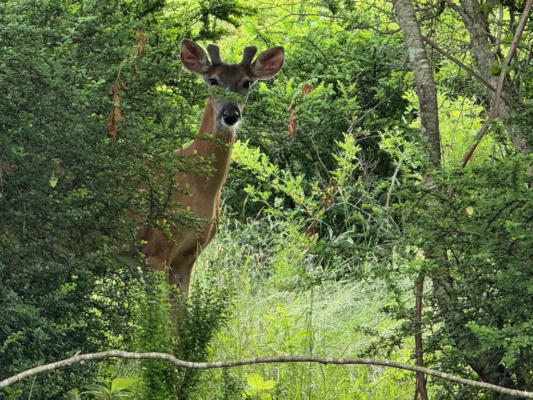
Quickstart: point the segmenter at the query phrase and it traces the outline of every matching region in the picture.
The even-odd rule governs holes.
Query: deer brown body
[[[218,47],[213,45],[207,47],[210,57],[210,61],[202,48],[192,41],[184,39],[181,45],[181,61],[187,69],[201,76],[209,85],[224,88],[231,96],[213,95],[208,98],[200,127],[201,138],[197,138],[188,146],[178,151],[178,154],[212,158],[213,171],[210,175],[198,173],[185,174],[178,171],[175,178],[179,185],[188,189],[186,194],[179,192],[173,193],[172,197],[177,206],[187,209],[206,221],[195,227],[182,226],[171,232],[172,237],[168,237],[161,231],[152,227],[146,227],[139,230],[139,238],[147,243],[141,249],[151,266],[157,269],[166,271],[169,283],[177,285],[183,292],[188,293],[192,271],[197,257],[216,233],[216,222],[219,216],[221,191],[227,177],[231,160],[231,150],[236,138],[236,131],[248,93],[253,83],[259,79],[267,79],[275,75],[283,64],[284,56],[282,47],[274,47],[260,54],[252,64],[252,60],[257,50],[254,46],[245,47],[242,61],[238,64],[226,64],[221,61]],[[237,94],[238,102],[231,94]]]

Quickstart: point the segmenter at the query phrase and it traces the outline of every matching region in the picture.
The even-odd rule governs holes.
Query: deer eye
[[[247,89],[250,88],[251,84],[251,81],[249,80],[245,80],[242,85],[243,85],[243,87]]]
[[[218,84],[218,83],[217,79],[213,78],[209,78],[211,79],[208,79],[208,83],[213,86],[219,85]]]

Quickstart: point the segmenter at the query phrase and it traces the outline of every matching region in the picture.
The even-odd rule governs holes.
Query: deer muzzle
[[[233,125],[241,118],[241,114],[239,109],[236,105],[232,104],[227,104],[222,108],[221,115],[222,119],[226,125],[231,126]]]

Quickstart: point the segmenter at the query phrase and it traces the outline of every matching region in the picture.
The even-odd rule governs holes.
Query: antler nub
[[[210,57],[211,63],[212,65],[221,64],[222,62],[220,56],[220,51],[218,46],[213,44],[209,44],[208,46],[207,44],[207,51]]]
[[[246,46],[243,51],[243,55],[242,59],[240,63],[242,65],[249,66],[251,63],[257,51],[257,47],[255,46]]]

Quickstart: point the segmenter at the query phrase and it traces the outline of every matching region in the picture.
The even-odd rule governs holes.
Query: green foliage
[[[165,281],[163,274],[153,274],[154,282],[146,287],[137,305],[136,328],[134,339],[135,348],[141,352],[156,351],[173,354],[173,343],[174,337],[171,326],[169,297],[173,291]],[[140,365],[141,386],[136,398],[143,399],[163,400],[170,397],[173,389],[177,384],[177,378],[175,373],[168,363],[157,360],[143,360]]]
[[[406,87],[404,58],[400,56],[401,47],[385,43],[385,39],[360,31],[346,30],[325,20],[302,20],[300,27],[289,30],[286,37],[274,43],[284,45],[287,54],[285,63],[281,71],[271,83],[259,83],[251,93],[245,111],[246,120],[239,132],[239,137],[248,141],[251,146],[257,147],[282,170],[303,178],[303,185],[307,192],[312,191],[312,183],[318,182],[326,187],[332,178],[329,174],[336,164],[334,156],[337,147],[336,143],[343,140],[343,133],[358,135],[363,157],[369,164],[375,163],[374,168],[377,175],[389,175],[391,167],[389,157],[379,149],[380,130],[400,125],[407,102],[402,96]],[[256,184],[247,173],[234,167],[224,193],[229,210],[244,216],[257,215],[258,209],[244,204],[239,187]],[[284,203],[290,207],[292,201],[285,198]]]
[[[223,369],[221,379],[221,393],[219,398],[223,400],[235,400],[242,399],[244,394],[243,385],[242,381],[233,373],[228,369]]]
[[[533,342],[532,319],[533,311],[530,302],[523,300],[531,296],[533,275],[531,269],[533,245],[531,210],[533,206],[532,179],[528,171],[531,167],[531,157],[508,157],[505,161],[483,165],[467,170],[451,170],[435,176],[435,185],[430,188],[421,187],[408,195],[411,199],[408,216],[410,242],[428,254],[434,254],[424,262],[424,271],[433,281],[434,291],[427,296],[432,305],[432,312],[425,317],[433,332],[428,341],[429,350],[438,353],[441,365],[455,372],[464,371],[464,365],[470,365],[481,379],[511,387],[529,387],[532,382],[531,346]],[[463,395],[459,392],[453,398],[472,398],[472,392]]]
[[[294,275],[293,282],[301,282],[301,278],[310,282],[325,279],[340,279],[360,277],[368,273],[366,265],[367,256],[378,253],[378,248],[383,245],[388,249],[399,241],[397,237],[398,229],[385,206],[389,184],[372,176],[372,167],[364,157],[358,138],[351,135],[345,135],[342,141],[335,143],[338,147],[332,156],[337,164],[328,173],[331,179],[328,185],[314,184],[308,189],[309,182],[301,177],[293,177],[289,172],[278,167],[256,148],[250,148],[247,144],[236,142],[234,158],[237,163],[255,174],[260,183],[254,187],[248,186],[245,190],[248,196],[247,201],[256,201],[263,204],[263,214],[273,216],[278,220],[270,224],[282,224],[270,230],[284,236],[280,246],[289,254],[294,266],[291,270]],[[416,172],[407,172],[421,166],[416,154],[419,149],[393,132],[381,134],[380,148],[406,167],[406,177],[420,179]],[[311,255],[321,261],[313,268],[296,267]],[[291,243],[299,243],[310,253],[297,257],[298,246],[288,250]],[[292,200],[287,208],[283,201],[284,197]],[[283,262],[286,266],[292,263]]]
[[[229,32],[224,23],[230,24],[234,27],[238,27],[242,18],[254,14],[254,8],[240,4],[239,0],[209,0],[199,2],[199,9],[196,16],[188,14],[188,18],[193,20],[197,19],[202,23],[199,33],[199,37],[211,40],[218,40]]]
[[[0,380],[21,370],[73,354],[123,346],[136,351],[164,351],[194,361],[286,353],[383,356],[409,362],[413,355],[412,279],[422,273],[426,278],[423,325],[426,365],[510,387],[531,388],[533,330],[531,301],[533,247],[531,157],[513,156],[506,132],[513,125],[530,141],[532,74],[525,45],[517,49],[523,60],[511,63],[506,81],[518,90],[513,118],[495,121],[467,170],[455,169],[482,122],[488,101],[485,87],[434,51],[431,55],[437,83],[444,169],[423,178],[424,144],[418,133],[418,110],[402,42],[386,16],[391,2],[372,3],[379,8],[357,7],[353,1],[324,1],[262,6],[247,0],[224,0],[165,2],[157,0],[91,1],[0,1],[0,367]],[[175,156],[175,150],[195,136],[206,93],[195,77],[181,69],[176,43],[184,37],[218,41],[228,60],[240,58],[243,45],[285,46],[286,61],[281,73],[271,82],[258,82],[249,99],[224,194],[226,215],[218,237],[202,254],[190,299],[172,303],[178,295],[159,275],[144,271],[142,262],[123,256],[135,247],[137,224],[151,224],[166,232],[182,223],[193,225],[197,218],[183,211],[171,211],[175,171],[209,171],[207,163]],[[228,399],[400,399],[412,397],[413,377],[401,371],[309,365],[259,366],[217,371],[176,370],[161,361],[142,361],[125,374],[118,363],[80,365],[13,386],[0,393],[2,399],[45,398]],[[420,17],[425,31],[444,47],[468,42],[468,34],[453,11],[447,8]],[[499,1],[481,2],[490,20],[489,29],[502,26],[501,50],[505,55],[516,15],[524,4],[505,0],[502,21],[497,21]],[[431,380],[431,398],[486,399],[490,394]],[[122,117],[113,127],[116,139],[105,138],[110,110],[119,110]],[[467,53],[461,61],[475,67],[473,57]],[[500,72],[499,64],[487,66],[492,74]]]
[[[178,169],[199,170],[201,163],[174,157],[173,151],[197,132],[198,107],[189,105],[188,98],[204,103],[192,75],[181,70],[175,43],[183,34],[171,19],[163,18],[164,2],[149,0],[99,2],[37,1],[16,0],[0,3],[0,115],[0,325],[0,379],[36,365],[67,357],[77,351],[88,352],[125,344],[132,331],[131,321],[136,288],[141,282],[143,264],[122,257],[135,246],[137,223],[170,226],[195,219],[183,212],[170,212],[168,192],[176,183],[168,178]],[[35,381],[32,394],[36,398],[59,399],[74,386],[80,388],[93,380],[98,366],[89,364],[50,374]],[[0,398],[27,397],[32,384],[24,382],[0,394]],[[106,121],[110,132],[110,112],[119,110],[122,117],[115,120],[112,130],[117,139],[106,138]],[[147,190],[137,191],[140,180],[146,182]],[[137,221],[129,217],[134,211]]]
[[[177,341],[174,348],[175,354],[181,358],[191,361],[205,361],[208,354],[208,345],[215,334],[226,321],[232,302],[232,289],[220,277],[220,266],[213,266],[206,271],[204,278],[194,281],[192,289],[192,294],[187,300],[184,312],[178,324],[176,334]],[[195,391],[199,378],[200,370],[182,369],[179,373],[180,384],[179,395],[189,397]]]
[[[408,352],[391,350],[391,355],[382,343],[388,334],[394,337],[396,323],[378,310],[391,300],[385,286],[371,283],[326,282],[314,285],[312,289],[305,285],[292,285],[288,290],[286,281],[278,281],[274,275],[260,275],[259,272],[272,270],[272,265],[283,262],[284,226],[267,225],[266,218],[233,229],[232,225],[223,227],[214,241],[205,251],[198,267],[201,271],[215,264],[225,265],[227,273],[233,272],[241,289],[236,298],[236,306],[227,324],[217,335],[211,346],[211,358],[216,360],[245,358],[259,355],[302,354],[345,356],[357,354],[391,356],[400,360],[409,358]],[[274,399],[350,399],[355,396],[378,399],[400,399],[410,396],[412,382],[409,374],[399,371],[361,367],[342,367],[299,364],[267,365],[249,366],[231,370],[231,374],[241,382],[231,399],[243,399],[246,392],[250,398],[255,399],[268,394]],[[224,373],[214,370],[203,372],[196,399],[206,400],[223,398],[228,380]],[[277,384],[271,389],[258,384],[246,378],[261,376],[262,382],[273,381]],[[317,258],[306,258],[305,263],[314,265],[310,269],[318,267]]]
[[[248,384],[249,388],[245,391],[248,396],[252,399],[267,400],[271,400],[272,396],[270,393],[274,388],[277,382],[273,380],[264,380],[262,376],[255,373],[251,373],[246,376],[246,380]]]
[[[20,370],[66,357],[78,351],[89,352],[107,346],[110,338],[130,334],[131,328],[125,323],[131,312],[131,297],[127,289],[138,281],[140,271],[135,265],[122,263],[115,256],[130,237],[132,225],[126,217],[132,185],[120,171],[135,171],[134,141],[108,141],[105,136],[105,118],[110,108],[108,91],[121,63],[129,58],[135,29],[122,12],[135,14],[139,10],[114,8],[108,3],[83,7],[73,5],[68,2],[44,1],[38,2],[14,1],[0,3],[0,16],[3,32],[0,38],[0,84],[3,95],[0,101],[1,116],[0,157],[2,161],[2,178],[0,185],[0,321],[3,328],[0,334],[0,377],[4,378]],[[81,386],[95,371],[95,364],[50,374],[36,381],[32,394],[37,398],[58,398],[73,386]],[[22,383],[21,395],[27,397],[31,385]]]
[[[155,274],[153,284],[147,286],[137,307],[135,343],[135,348],[140,352],[156,351],[169,353],[180,359],[192,361],[205,361],[208,353],[208,346],[213,336],[225,323],[231,304],[231,285],[224,280],[217,279],[220,273],[219,266],[210,269],[193,283],[191,296],[187,298],[166,283],[162,274]],[[141,377],[140,387],[135,398],[153,400],[177,397],[185,400],[194,394],[199,377],[199,371],[188,369],[174,369],[166,362],[159,360],[143,360],[140,367]]]
[[[130,389],[138,383],[138,378],[133,378],[119,377],[112,380],[104,380],[98,383],[89,384],[85,386],[86,390],[80,394],[82,395],[86,395],[90,398],[96,400],[111,400],[127,398],[133,399],[133,393]]]

